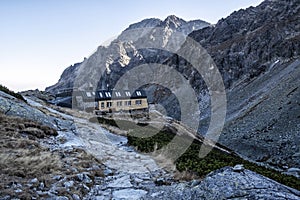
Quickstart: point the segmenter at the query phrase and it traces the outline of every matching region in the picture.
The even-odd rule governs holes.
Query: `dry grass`
[[[33,197],[38,197],[35,190],[42,183],[44,184],[44,188],[39,190],[48,191],[55,183],[59,189],[56,191],[58,195],[63,195],[71,198],[73,193],[77,194],[81,197],[88,192],[78,185],[80,185],[78,181],[76,182],[75,178],[78,173],[87,172],[92,181],[89,186],[94,185],[94,177],[103,177],[103,167],[100,161],[95,158],[82,149],[60,149],[52,151],[40,144],[40,139],[52,136],[57,135],[55,130],[28,120],[14,117],[10,117],[0,114],[0,194],[0,199],[6,195],[10,195],[10,198],[30,199]],[[65,190],[62,183],[52,177],[59,175],[67,180],[74,180],[75,185],[67,190]],[[16,193],[16,184],[22,184],[21,191]],[[31,184],[30,181],[35,178],[39,179],[37,183]],[[96,165],[98,167],[93,169]]]
[[[16,194],[11,184],[18,183],[24,185],[30,180],[37,177],[42,181],[49,180],[49,175],[57,171],[61,168],[62,164],[58,156],[51,152],[46,148],[41,146],[37,140],[38,138],[42,138],[57,135],[57,132],[53,129],[39,124],[32,121],[14,117],[10,117],[0,114],[0,176],[1,180],[0,189],[2,195],[6,194],[11,196],[20,197],[24,199],[29,199],[30,196],[35,195],[30,192],[30,187],[24,187],[22,193]]]

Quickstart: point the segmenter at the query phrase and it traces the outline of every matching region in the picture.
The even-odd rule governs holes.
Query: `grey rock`
[[[146,194],[147,194],[147,191],[138,189],[121,189],[123,190],[118,190],[113,192],[112,197],[113,195],[113,199],[117,200],[126,199],[135,200],[139,199]]]
[[[59,196],[55,198],[58,200],[69,200],[69,198],[65,196]]]
[[[87,185],[83,184],[81,185],[86,192],[90,191],[90,189]]]
[[[16,193],[20,193],[24,191],[21,189],[17,189],[13,191]]]
[[[135,157],[135,159],[140,159],[141,158],[140,155],[136,154]]]
[[[30,183],[34,184],[39,182],[38,181],[38,180],[39,179],[35,178],[31,180],[30,179]]]
[[[130,176],[128,175],[122,176],[122,175],[118,177],[117,175],[114,180],[109,183],[108,182],[108,187],[111,188],[128,188],[132,187],[131,180]]]
[[[104,170],[104,175],[106,176],[114,174],[113,173],[113,171],[112,170],[107,168],[107,169]]]
[[[241,172],[244,171],[245,168],[244,167],[242,164],[238,164],[240,165],[236,165],[233,167],[233,171],[237,172]]]
[[[43,182],[41,182],[39,186],[39,189],[43,190],[45,186]]]
[[[288,172],[298,172],[299,174],[300,170],[299,168],[290,168],[289,167]]]
[[[49,192],[44,192],[39,190],[35,192],[37,193],[36,194],[40,195],[38,196],[47,195],[48,193]]]
[[[72,196],[74,200],[80,200],[80,198],[77,194],[73,194]]]
[[[74,185],[74,181],[68,181],[64,183],[64,187],[69,188],[73,186]]]
[[[298,178],[300,178],[300,169],[298,168],[290,168],[284,173],[286,174],[294,176]]]
[[[77,175],[78,180],[86,184],[92,183],[92,181],[89,176],[85,173],[82,173]]]
[[[11,196],[7,195],[3,197],[0,197],[4,200],[7,200],[11,199]]]
[[[58,175],[57,175],[53,177],[53,179],[58,181],[63,178],[61,177],[63,176]]]
[[[202,182],[199,180],[194,180],[192,181],[191,182],[191,187],[194,187],[200,184]]]

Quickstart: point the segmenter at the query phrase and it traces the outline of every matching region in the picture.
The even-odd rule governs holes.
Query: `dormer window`
[[[92,96],[91,92],[86,92],[87,97],[92,97]]]
[[[111,93],[109,92],[105,92],[106,97],[111,97]]]
[[[121,93],[119,92],[115,92],[115,94],[117,97],[121,97]]]
[[[125,92],[126,96],[130,97],[131,95],[131,93],[127,91]]]

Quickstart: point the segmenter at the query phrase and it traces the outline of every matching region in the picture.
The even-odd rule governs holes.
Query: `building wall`
[[[116,111],[120,111],[124,110],[125,111],[132,110],[136,110],[147,109],[148,107],[148,103],[146,98],[142,98],[138,99],[129,99],[115,100],[111,100],[99,101],[98,103],[98,107],[97,107],[99,111],[108,112],[111,110],[112,112]],[[128,101],[132,102],[131,103],[131,105],[128,105]],[[141,104],[136,104],[137,101],[141,102],[139,103]],[[108,107],[107,106],[108,104],[112,106]],[[104,107],[101,106],[104,104]]]

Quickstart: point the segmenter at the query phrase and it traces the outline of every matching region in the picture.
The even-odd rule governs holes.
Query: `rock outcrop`
[[[190,185],[181,184],[172,186],[165,186],[164,189],[153,188],[149,194],[141,199],[165,199],[176,199],[180,200],[193,199],[218,199],[222,200],[229,199],[261,199],[272,200],[274,199],[283,200],[287,199],[292,200],[300,199],[300,192],[298,191],[279,184],[270,179],[264,177],[251,171],[245,169],[243,172],[236,172],[230,167],[225,167],[210,174],[200,182],[191,182]]]
[[[24,102],[12,96],[0,91],[0,112],[4,113],[6,115],[10,116],[14,116],[24,118],[29,120],[33,120],[47,126],[54,127],[53,119],[44,113],[37,109],[32,107]]]

